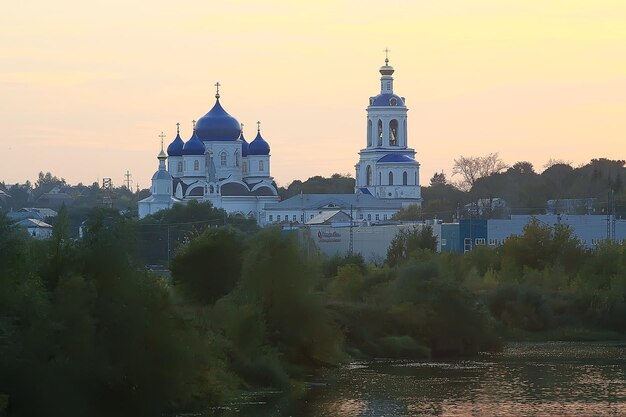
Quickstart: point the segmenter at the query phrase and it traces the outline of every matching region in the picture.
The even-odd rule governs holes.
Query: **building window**
[[[378,146],[382,146],[383,134],[383,125],[382,120],[378,120]]]
[[[277,215],[277,221],[279,221],[280,223],[281,219],[281,215]]]
[[[406,171],[404,172],[403,173],[403,185],[408,185],[408,175]]]
[[[389,174],[389,185],[393,185],[393,172],[390,171]]]
[[[447,244],[447,239],[441,239],[441,244],[442,246],[446,246]]]
[[[485,239],[483,238],[476,238],[475,240],[475,244],[478,246],[479,245],[485,245]]]
[[[297,215],[293,214],[295,215],[292,215],[292,221],[295,222],[297,221]]]
[[[183,164],[182,161],[179,161],[177,165],[177,170],[178,172],[182,172],[183,168]]]
[[[384,213],[383,220],[388,220],[388,216],[389,215],[385,214]]]
[[[269,217],[269,221],[272,222],[273,220],[273,215],[270,214]]]
[[[214,193],[214,187],[212,184],[209,188],[209,193],[212,194]]]
[[[367,186],[371,186],[372,184],[372,169],[370,165],[367,165],[366,170],[366,184]]]
[[[367,135],[367,143],[368,147],[371,147],[372,145],[372,128],[373,130],[372,121],[370,120],[368,120]]]
[[[300,222],[303,223],[304,221],[304,214],[301,214],[300,218]]]
[[[243,167],[243,172],[246,173],[247,173],[247,164],[244,160]]]
[[[259,162],[259,171],[264,171],[264,161],[262,160],[260,161]]]
[[[397,146],[398,144],[397,136],[398,126],[398,120],[394,119],[390,121],[389,128],[389,140],[390,146]]]
[[[359,215],[359,219],[363,220],[364,216],[362,213],[360,214]]]
[[[227,157],[225,152],[222,152],[220,155],[220,165],[222,166],[226,166],[227,164]]]
[[[313,219],[314,215],[312,213],[310,216],[310,219]]]
[[[238,168],[240,165],[240,159],[239,152],[236,150],[234,154],[235,160],[235,164]]]
[[[367,217],[368,220],[371,220],[371,214],[368,214]]]
[[[199,169],[199,160],[194,160],[194,171],[198,171]]]
[[[464,252],[469,252],[472,248],[472,242],[471,238],[465,238],[464,241]]]
[[[380,220],[379,215],[380,214],[376,214],[375,216],[375,220],[378,221]]]

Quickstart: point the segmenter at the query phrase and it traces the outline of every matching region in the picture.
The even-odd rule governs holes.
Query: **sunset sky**
[[[369,97],[379,93],[379,66],[383,64],[385,47],[390,48],[390,64],[395,67],[395,93],[406,97],[409,114],[409,143],[421,164],[421,184],[426,185],[434,172],[444,170],[449,176],[454,158],[498,152],[508,164],[527,159],[540,170],[549,158],[567,159],[576,165],[598,157],[626,159],[626,0],[540,0],[232,1],[128,1],[22,0],[3,3],[0,15],[0,149],[0,181],[11,183],[35,179],[39,171],[49,171],[73,183],[90,183],[108,176],[119,186],[127,169],[136,183],[145,188],[157,166],[160,131],[165,131],[167,143],[175,137],[175,124],[180,121],[183,140],[191,136],[191,120],[202,116],[214,106],[215,82],[220,81],[223,108],[244,124],[247,140],[254,139],[255,121],[261,120],[263,137],[271,144],[272,172],[279,186],[315,175],[354,173],[358,150],[365,146],[366,107]]]

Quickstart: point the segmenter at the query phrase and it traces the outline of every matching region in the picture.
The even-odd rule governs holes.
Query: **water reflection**
[[[474,361],[388,361],[356,362],[339,370],[328,371],[323,377],[330,383],[312,387],[306,397],[294,403],[281,402],[280,396],[269,398],[265,404],[243,405],[214,414],[222,416],[292,416],[312,417],[329,416],[337,417],[396,416],[585,416],[626,415],[626,346],[617,344],[572,343],[545,343],[541,344],[510,344],[503,354],[485,355]]]

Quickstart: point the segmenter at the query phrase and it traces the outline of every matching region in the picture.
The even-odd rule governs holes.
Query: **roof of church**
[[[249,155],[269,155],[270,151],[270,147],[268,143],[262,137],[259,130],[255,138],[249,145],[249,149],[248,151]]]
[[[405,106],[405,102],[403,98],[395,94],[389,93],[383,93],[371,98],[370,101],[370,106]],[[394,100],[391,99],[396,99]]]
[[[184,144],[182,154],[185,155],[203,155],[205,152],[205,144],[199,139],[195,130],[192,137]]]
[[[367,208],[380,209],[399,210],[402,206],[402,201],[379,199],[371,195],[365,194],[300,194],[292,197],[278,203],[268,204],[265,207],[266,210],[287,210],[291,209],[310,210],[323,208],[330,209],[335,209],[350,210],[350,206],[361,209]]]
[[[197,121],[196,128],[197,134],[202,141],[234,141],[238,139],[241,133],[241,127],[238,121],[224,110],[219,101],[219,96],[217,95],[216,103],[211,110]]]
[[[167,148],[167,154],[170,156],[182,156],[183,152],[184,141],[183,141],[180,136],[178,132],[177,135],[175,139],[171,142]]]
[[[405,155],[395,154],[387,154],[381,158],[376,162],[381,163],[406,163],[415,164],[419,163],[416,160]]]

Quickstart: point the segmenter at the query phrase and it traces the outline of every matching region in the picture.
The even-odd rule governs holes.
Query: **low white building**
[[[52,236],[53,226],[42,221],[41,220],[28,218],[20,221],[15,224],[19,226],[25,228],[30,236],[36,239],[48,239]]]

